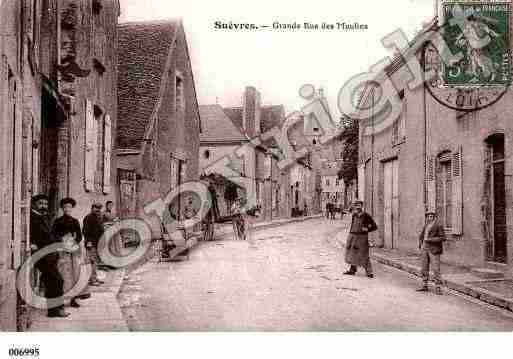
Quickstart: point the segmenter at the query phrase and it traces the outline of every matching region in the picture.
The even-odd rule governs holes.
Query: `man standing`
[[[437,219],[436,213],[432,211],[428,211],[426,214],[426,223],[423,228],[419,237],[419,248],[421,251],[422,272],[423,284],[417,291],[422,292],[428,292],[428,285],[430,266],[433,270],[436,289],[435,291],[437,295],[442,295],[441,286],[440,261],[441,254],[443,253],[443,243],[446,239],[445,234],[445,230],[441,224]]]
[[[98,286],[104,282],[98,279],[97,274],[98,265],[100,262],[100,258],[98,254],[98,248],[99,242],[104,232],[102,209],[102,203],[93,203],[91,213],[86,216],[83,221],[83,232],[85,240],[87,255],[92,267],[92,272],[89,284],[93,286]]]
[[[350,266],[349,270],[343,273],[346,275],[355,275],[358,266],[364,267],[369,278],[374,278],[372,267],[369,254],[369,248],[368,233],[377,230],[377,225],[371,216],[367,213],[363,211],[363,202],[358,200],[354,202],[354,211],[351,224],[350,231],[347,241],[346,247],[345,260]]]
[[[56,251],[45,256],[35,263],[35,268],[41,272],[40,281],[44,285],[46,298],[58,298],[62,300],[62,304],[52,308],[48,308],[47,313],[48,317],[66,317],[70,315],[64,311],[63,279],[58,269],[59,254]],[[41,194],[33,197],[30,220],[30,238],[32,251],[40,250],[59,241],[53,237],[51,232],[50,219],[48,215],[48,196]]]

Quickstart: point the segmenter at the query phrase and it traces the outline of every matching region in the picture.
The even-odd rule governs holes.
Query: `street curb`
[[[444,279],[442,276],[442,285],[461,294],[474,298],[491,305],[513,312],[513,298],[506,297],[498,293],[474,286],[464,282],[459,282],[448,279]],[[401,270],[421,278],[421,273],[420,266],[417,266],[401,262],[401,261],[388,258],[383,255],[375,253],[371,253],[371,258],[379,263]],[[472,282],[492,282],[495,280],[476,280]]]
[[[260,226],[257,222],[252,228],[252,230],[263,230],[271,228],[273,228],[294,223],[304,222],[309,220],[316,219],[323,217],[322,213],[317,215],[315,215],[304,217],[300,217],[292,218],[285,220],[268,223],[260,224]],[[222,239],[226,236],[228,235],[232,235],[234,233],[232,229],[230,231],[222,233],[219,237],[214,240]]]

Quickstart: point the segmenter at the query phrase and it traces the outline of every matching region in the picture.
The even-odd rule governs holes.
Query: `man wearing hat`
[[[52,308],[48,308],[48,317],[67,317],[69,314],[64,311],[63,283],[63,279],[58,269],[59,254],[57,252],[46,255],[35,263],[35,267],[41,273],[40,280],[45,287],[45,298],[62,298],[62,304]],[[30,232],[31,249],[35,252],[55,243],[59,242],[53,235],[51,231],[50,219],[48,213],[48,196],[41,194],[33,197],[31,201]]]
[[[349,270],[343,273],[346,275],[355,275],[357,271],[357,267],[360,266],[364,267],[369,278],[374,278],[374,276],[369,254],[369,248],[368,233],[377,230],[377,225],[371,216],[367,213],[363,211],[363,202],[359,200],[356,200],[353,205],[354,211],[350,228],[350,232],[347,241],[346,245],[345,260],[350,266]]]
[[[419,236],[419,248],[421,251],[422,272],[423,284],[417,291],[422,292],[427,292],[430,268],[434,271],[434,279],[436,287],[436,294],[442,295],[441,286],[440,261],[441,254],[443,253],[443,242],[446,240],[444,227],[437,219],[437,214],[433,211],[426,211],[426,222]]]
[[[104,232],[102,209],[102,204],[96,201],[92,206],[91,212],[83,219],[83,230],[88,258],[92,267],[92,272],[89,284],[93,286],[98,286],[105,283],[97,278],[97,268],[100,261],[98,253],[98,244]]]

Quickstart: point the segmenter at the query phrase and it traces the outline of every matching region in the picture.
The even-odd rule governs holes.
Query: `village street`
[[[172,263],[151,263],[131,274],[122,289],[119,298],[125,317],[131,330],[169,330],[173,331],[242,330],[293,330],[367,331],[382,330],[499,330],[512,331],[513,317],[448,293],[440,297],[432,293],[425,294],[414,292],[418,285],[418,278],[392,268],[374,263],[376,278],[370,280],[360,271],[356,277],[344,277],[343,246],[348,224],[340,220],[313,219],[308,221],[257,231],[249,241],[235,241],[230,238],[201,244],[192,250],[188,261]]]

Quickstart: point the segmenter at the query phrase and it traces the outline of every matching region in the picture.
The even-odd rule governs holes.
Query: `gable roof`
[[[223,108],[223,110],[232,122],[239,130],[239,131],[244,132],[243,127],[243,108],[241,107],[233,107],[229,108]]]
[[[160,96],[161,83],[170,51],[178,29],[182,26],[178,20],[171,21],[126,23],[118,25],[118,113],[116,147],[124,149],[140,149],[144,139],[146,129]]]
[[[261,133],[264,133],[275,127],[281,128],[283,121],[285,111],[283,105],[270,105],[261,107],[260,124],[260,129]],[[229,118],[232,122],[240,131],[244,133],[243,124],[243,107],[230,107],[228,108],[223,108],[224,111]]]
[[[200,135],[200,142],[218,142],[241,141],[246,141],[247,137],[237,128],[220,105],[204,105],[199,106],[200,116],[202,120],[202,132]]]

